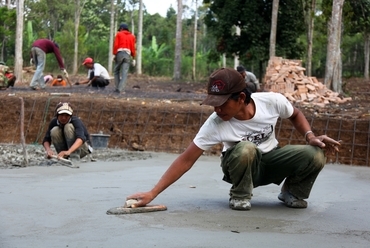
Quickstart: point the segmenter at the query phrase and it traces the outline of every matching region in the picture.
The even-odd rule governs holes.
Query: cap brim
[[[232,94],[228,94],[226,95],[207,95],[207,98],[200,104],[203,105],[207,105],[216,107],[219,106],[223,105],[229,98]]]
[[[65,114],[72,115],[72,112],[67,110],[62,110],[57,113],[59,114]]]

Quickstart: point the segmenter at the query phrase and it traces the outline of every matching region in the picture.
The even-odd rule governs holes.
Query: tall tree
[[[273,5],[271,17],[271,26],[270,39],[270,43],[269,56],[270,58],[274,56],[275,56],[276,36],[276,32],[278,19],[279,1],[280,0],[273,0]]]
[[[197,23],[198,17],[198,2],[199,1],[195,0],[195,5],[194,22],[194,32],[193,49],[193,58],[192,75],[192,80],[195,81],[196,77],[196,64],[197,46],[197,31],[198,21]]]
[[[81,14],[83,10],[84,6],[87,1],[88,0],[75,0],[75,14],[74,12],[75,17],[74,38],[74,47],[73,66],[73,74],[77,74],[78,68],[78,51],[79,41],[78,43],[79,32],[80,20]]]
[[[332,13],[331,18],[328,24],[328,34],[327,53],[327,57],[325,69],[325,77],[324,82],[327,88],[331,89],[336,92],[341,93],[342,91],[342,64],[341,51],[340,44],[341,46],[342,20],[342,12],[343,8],[344,0],[333,0],[332,9]]]
[[[314,20],[316,8],[316,0],[308,0],[303,2],[304,5],[305,19],[307,30],[307,46],[306,67],[306,75],[311,77],[312,73],[312,56],[313,42],[314,24]]]
[[[182,19],[183,5],[182,0],[177,0],[178,2],[177,16],[176,29],[176,42],[175,49],[174,68],[174,77],[173,75],[174,80],[179,80],[181,77],[181,62],[182,42]]]
[[[16,36],[15,53],[15,68],[14,72],[16,77],[18,81],[22,82],[23,78],[22,79],[23,61],[22,51],[23,45],[23,41],[24,11],[24,1],[22,0],[18,0],[18,3],[16,8],[17,16]]]
[[[142,49],[143,31],[143,1],[141,0],[139,2],[139,15],[138,26],[137,45],[137,56],[136,60],[137,60],[136,66],[136,70],[137,74],[141,75],[142,73]]]
[[[109,41],[109,45],[108,64],[108,70],[109,74],[112,74],[112,70],[113,52],[113,48],[115,28],[115,21],[114,23],[115,17],[115,0],[111,0],[111,4],[110,5],[111,9],[110,14],[110,28]]]
[[[234,66],[235,70],[236,68],[240,63],[239,56],[240,55],[235,53],[234,56]],[[237,37],[241,37],[240,36],[241,31],[240,26],[236,26],[235,29],[235,34]]]

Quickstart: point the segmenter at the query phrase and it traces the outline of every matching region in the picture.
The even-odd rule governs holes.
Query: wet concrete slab
[[[35,166],[27,168],[0,170],[0,247],[194,247],[370,247],[370,168],[328,164],[319,176],[313,188],[307,209],[291,209],[284,206],[277,198],[280,188],[277,184],[255,188],[251,211],[235,211],[228,208],[228,193],[230,185],[221,180],[222,174],[218,157],[203,156],[191,170],[155,199],[151,204],[163,204],[167,206],[167,211],[139,214],[117,215],[106,215],[107,209],[124,205],[126,196],[139,191],[150,190],[177,155],[161,153],[154,153],[150,159],[116,162],[97,162],[81,163],[79,170],[61,166]]]

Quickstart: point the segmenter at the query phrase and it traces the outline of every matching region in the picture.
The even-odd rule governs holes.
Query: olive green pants
[[[281,148],[277,148],[263,155],[253,142],[243,141],[225,151],[222,157],[221,167],[224,174],[223,180],[232,184],[230,191],[230,197],[239,199],[244,198],[251,199],[253,188],[273,183],[279,185],[285,179],[284,185],[282,187],[282,191],[288,191],[299,199],[304,199],[308,198],[313,185],[318,175],[326,163],[326,159],[322,150],[318,147],[307,145],[287,145]]]
[[[66,151],[73,145],[76,140],[75,127],[71,124],[69,123],[65,125],[63,129],[58,126],[55,126],[55,127],[51,129],[51,136],[52,142],[58,154],[62,151]],[[82,158],[89,154],[88,148],[88,144],[85,142],[76,150],[72,153],[71,152],[71,156],[78,156],[76,157]]]

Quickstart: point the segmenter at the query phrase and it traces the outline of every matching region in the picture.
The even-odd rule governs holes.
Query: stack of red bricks
[[[282,93],[286,96],[288,100],[294,103],[298,103],[316,105],[322,107],[330,103],[344,103],[353,99],[350,97],[339,97],[339,93],[331,91],[322,83],[318,81],[316,77],[309,77],[304,75],[305,69],[302,65],[302,61],[298,60],[289,60],[278,57],[272,57],[269,62],[264,80],[264,90]]]

